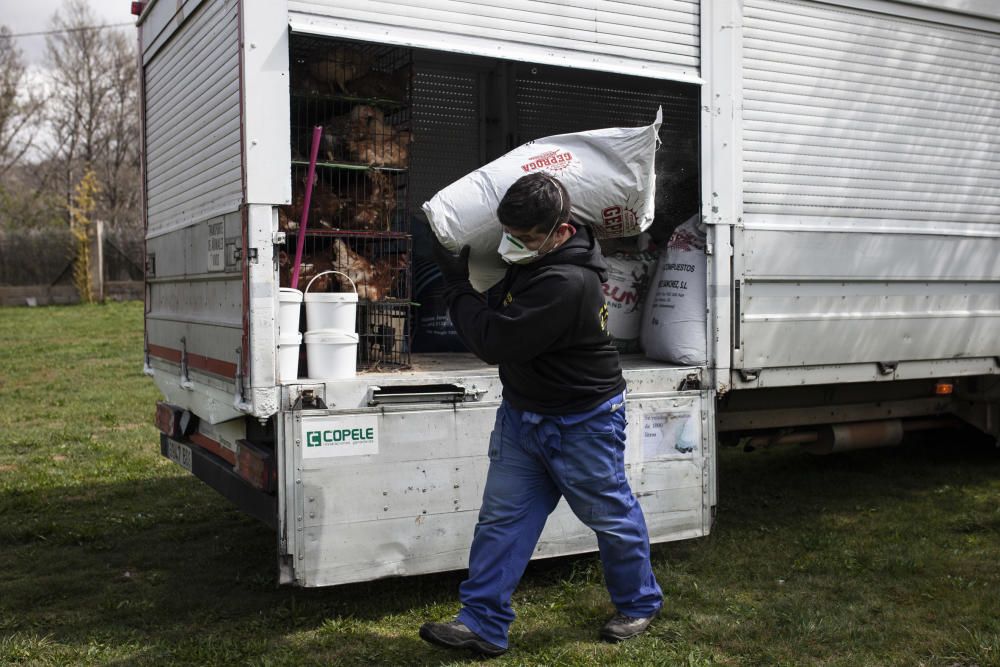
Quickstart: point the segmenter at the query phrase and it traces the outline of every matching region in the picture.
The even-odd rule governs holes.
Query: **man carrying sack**
[[[462,342],[483,361],[498,365],[504,395],[489,442],[490,467],[470,554],[469,576],[460,586],[461,611],[453,622],[423,624],[419,635],[428,642],[451,648],[466,648],[488,657],[507,651],[509,627],[515,616],[509,602],[532,554],[548,516],[563,496],[576,516],[596,533],[608,591],[618,612],[600,629],[603,640],[622,641],[645,631],[662,606],[662,595],[649,562],[649,539],[642,511],[624,475],[625,387],[618,354],[607,332],[607,310],[600,285],[607,279],[607,267],[591,230],[572,221],[570,198],[564,186],[551,175],[536,173],[519,178],[501,199],[497,212],[504,231],[498,251],[509,265],[495,303],[487,303],[468,280],[468,246],[456,257],[438,244],[436,258],[447,283],[446,296],[451,318]]]

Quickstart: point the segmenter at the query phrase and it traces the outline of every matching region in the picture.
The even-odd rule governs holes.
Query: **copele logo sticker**
[[[374,416],[346,416],[330,418],[302,419],[303,448],[302,458],[321,458],[343,456],[369,455],[378,453],[378,418]]]
[[[337,444],[348,446],[367,443],[374,441],[375,428],[355,428],[331,429],[320,431],[311,431],[306,433],[306,447],[319,447]]]

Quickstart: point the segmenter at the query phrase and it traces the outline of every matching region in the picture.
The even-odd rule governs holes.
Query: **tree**
[[[25,68],[20,50],[16,46],[8,26],[0,25],[0,179],[4,178],[13,167],[21,162],[32,146],[37,128],[37,113],[41,105],[41,99],[30,91],[26,84]]]
[[[140,177],[140,137],[138,119],[138,67],[136,54],[122,33],[116,32],[110,36],[115,43],[112,50],[113,59],[110,75],[112,85],[106,105],[102,127],[102,132],[106,153],[100,165],[102,181],[105,185],[102,198],[104,209],[104,218],[112,228],[134,227],[139,230],[141,218],[139,211],[141,182]]]
[[[47,153],[54,170],[57,183],[67,207],[71,205],[74,187],[84,173],[92,169],[101,186],[94,213],[114,228],[138,227],[139,157],[137,98],[138,80],[137,61],[134,48],[123,33],[93,28],[99,22],[85,0],[66,0],[62,9],[53,16],[51,26],[55,33],[47,37],[47,60],[51,76],[52,95],[46,120],[50,137]]]
[[[94,303],[94,296],[92,286],[92,267],[90,255],[91,231],[96,203],[95,198],[101,192],[93,169],[88,169],[74,191],[73,200],[69,207],[71,232],[75,241],[76,251],[73,267],[73,279],[82,303]]]
[[[25,65],[9,29],[0,25],[0,229],[33,228],[50,224],[54,217],[51,197],[47,196],[31,174],[32,168],[30,159],[41,123],[41,111],[44,99],[29,83]]]

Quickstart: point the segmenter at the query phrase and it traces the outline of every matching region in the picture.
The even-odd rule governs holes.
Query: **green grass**
[[[457,610],[457,588],[463,573],[395,579],[321,590],[276,587],[274,535],[159,454],[152,416],[157,391],[141,372],[142,304],[0,310],[0,664],[59,665],[439,665],[471,662],[422,643],[415,632],[424,619],[446,619]],[[647,636],[616,647],[595,640],[598,627],[611,611],[594,555],[533,563],[514,599],[519,617],[511,634],[512,649],[496,665],[1000,665],[1000,452],[954,434],[899,448],[817,459],[793,449],[720,453],[720,506],[713,534],[706,539],[653,547],[655,571],[667,596],[666,610]]]

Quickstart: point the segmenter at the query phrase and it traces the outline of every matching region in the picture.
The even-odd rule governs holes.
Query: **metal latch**
[[[258,259],[258,248],[248,248],[247,253],[247,260],[251,263],[256,263]],[[242,251],[240,248],[233,246],[233,261],[234,263],[242,259],[243,255]]]
[[[188,353],[186,347],[186,337],[181,337],[180,341],[181,345],[180,372],[180,387],[187,389],[191,389],[194,385],[190,379]]]
[[[287,238],[285,232],[280,231],[272,233],[272,245],[285,245]]]
[[[303,389],[294,402],[292,406],[292,410],[324,410],[329,408],[323,399],[317,395],[314,389]]]
[[[236,361],[236,373],[235,382],[234,405],[236,408],[244,411],[249,411],[250,406],[246,403],[246,391],[242,353],[242,347],[235,347]]]
[[[744,369],[739,369],[740,376],[744,382],[752,382],[757,380],[762,370],[758,368],[746,368]]]
[[[458,384],[431,384],[427,385],[397,385],[386,387],[372,386],[370,390],[368,406],[399,404],[428,403],[459,403],[469,401],[479,401],[486,390],[477,390],[474,386],[470,389]]]
[[[880,375],[892,375],[896,370],[898,366],[898,361],[881,361],[877,363]]]
[[[701,380],[700,373],[692,373],[687,375],[678,388],[679,391],[697,390],[701,390]]]

